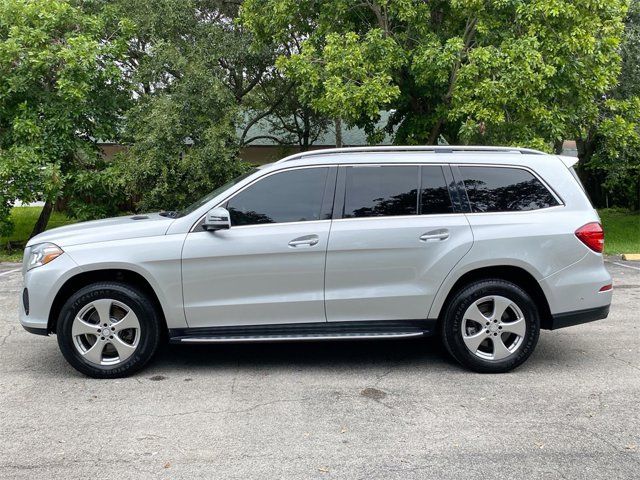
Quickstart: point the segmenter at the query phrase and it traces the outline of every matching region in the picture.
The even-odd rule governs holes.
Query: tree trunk
[[[310,147],[310,140],[311,128],[308,114],[303,117],[303,127],[302,142],[301,151],[308,151]]]
[[[336,147],[340,149],[343,145],[342,134],[342,123],[340,118],[337,118],[334,120],[335,124],[335,139]]]
[[[560,139],[559,139],[554,142],[554,153],[557,155],[561,155],[563,151],[564,144],[564,140]]]
[[[53,208],[53,203],[49,200],[47,200],[41,212],[37,221],[29,238],[30,239],[36,235],[43,232],[46,228],[50,218]]]

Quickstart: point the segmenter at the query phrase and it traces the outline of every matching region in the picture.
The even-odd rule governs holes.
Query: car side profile
[[[31,239],[25,248],[20,322],[29,332],[47,335],[55,332],[62,354],[73,367],[91,377],[112,378],[128,375],[142,368],[152,357],[163,337],[180,344],[238,342],[385,339],[439,335],[449,353],[463,365],[477,372],[506,372],[523,363],[535,349],[540,329],[556,329],[607,317],[612,296],[612,280],[603,263],[604,234],[598,218],[572,167],[578,159],[507,147],[425,147],[340,148],[305,152],[253,170],[214,191],[185,210],[99,220],[53,229]]]

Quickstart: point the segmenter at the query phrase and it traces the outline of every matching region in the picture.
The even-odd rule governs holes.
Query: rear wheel
[[[151,359],[158,345],[160,337],[159,319],[154,305],[145,294],[126,284],[107,282],[87,286],[78,291],[66,302],[61,311],[57,328],[57,336],[60,349],[69,363],[80,372],[95,378],[115,378],[129,375],[140,369]]]
[[[488,279],[474,282],[464,287],[453,297],[446,310],[442,326],[442,335],[445,346],[451,355],[462,364],[475,371],[486,373],[497,373],[506,372],[520,365],[531,355],[538,341],[540,325],[538,310],[535,303],[529,294],[517,285],[507,281],[498,279]]]

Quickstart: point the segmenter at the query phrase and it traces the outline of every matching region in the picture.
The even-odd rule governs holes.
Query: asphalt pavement
[[[640,264],[611,259],[606,263],[614,278],[614,299],[609,319],[542,334],[536,352],[522,367],[506,375],[471,374],[448,358],[437,340],[209,346],[166,346],[146,369],[132,378],[111,381],[87,379],[68,366],[59,352],[55,337],[34,336],[21,329],[17,316],[21,274],[14,264],[0,264],[0,479],[102,478],[331,479],[459,479],[463,478],[640,479]]]

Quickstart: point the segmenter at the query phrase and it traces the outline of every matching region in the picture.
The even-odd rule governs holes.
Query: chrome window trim
[[[509,211],[489,212],[471,212],[464,214],[467,215],[475,216],[482,215],[502,215],[525,214],[529,214],[539,212],[546,212],[553,209],[560,209],[565,208],[565,204],[558,205],[536,209],[530,210]]]
[[[420,167],[438,166],[442,168],[444,177],[446,183],[446,174],[444,170],[445,167],[449,167],[453,164],[446,162],[431,162],[417,161],[415,162],[405,162],[399,163],[389,162],[351,163],[338,164],[338,167],[352,167],[356,168],[361,167],[396,167],[401,166],[418,167],[418,195],[417,200],[420,201],[421,180],[422,182]],[[334,218],[335,221],[344,220],[361,220],[387,218],[411,218],[436,216],[440,217],[444,215],[461,215],[465,212],[452,212],[454,213],[436,214],[426,214],[400,215],[384,215],[365,217]],[[455,210],[455,206],[453,199],[449,198],[452,203],[452,209]],[[445,183],[446,188],[450,187]]]
[[[315,224],[321,224],[333,221],[330,219],[323,220],[300,221],[290,222],[266,223],[261,224],[245,225],[240,225],[232,227],[234,230],[239,229],[243,229],[259,227],[271,227],[280,225]],[[199,233],[199,230],[194,231],[189,233]],[[203,229],[202,232],[206,232]]]
[[[518,214],[535,212],[566,207],[565,203],[550,185],[534,170],[527,166],[510,164],[476,163],[442,162],[426,162],[422,161],[397,163],[393,162],[349,163],[341,163],[337,158],[335,163],[319,164],[286,167],[272,171],[258,177],[238,190],[230,194],[212,208],[221,206],[252,185],[263,179],[276,174],[300,169],[341,167],[404,166],[423,166],[478,167],[507,168],[524,170],[532,174],[549,191],[559,204],[554,206],[531,210],[500,212],[465,212],[445,214],[436,214],[368,217],[346,218],[297,222],[282,222],[252,225],[232,226],[234,228],[242,228],[271,225],[307,224],[311,222],[318,222],[350,220],[367,220],[385,218],[410,218],[423,217],[472,215]],[[206,216],[206,212],[193,224],[188,233],[198,232],[197,227]]]
[[[392,216],[386,215],[366,217],[360,217],[344,218],[332,219],[336,222],[349,221],[358,221],[388,219],[411,219],[427,217],[436,217],[440,218],[445,217],[458,217],[466,215],[463,211],[458,213],[433,214],[409,215],[404,215]]]

